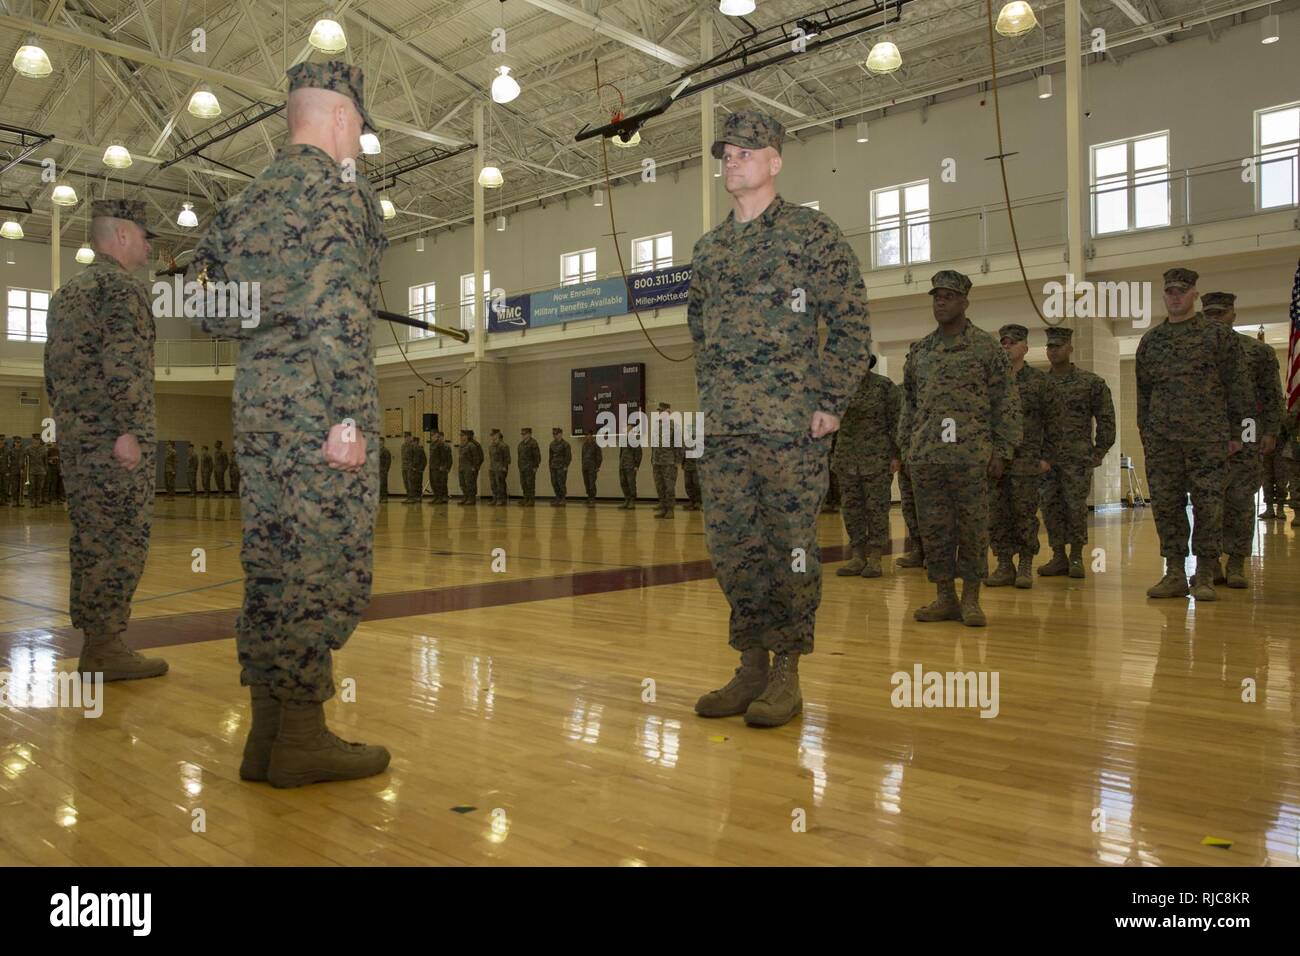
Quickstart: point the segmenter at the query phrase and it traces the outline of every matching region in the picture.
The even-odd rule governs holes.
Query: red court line
[[[546,577],[499,581],[373,595],[362,621],[383,620],[675,584],[712,577],[714,572],[708,559],[668,564],[596,570]],[[135,619],[129,622],[126,639],[133,648],[144,649],[234,638],[238,607]],[[0,662],[4,662],[17,649],[53,651],[58,658],[78,656],[83,642],[80,631],[70,626],[50,628],[33,628],[0,633]],[[821,561],[829,563],[844,560],[849,548],[843,546],[821,547]]]

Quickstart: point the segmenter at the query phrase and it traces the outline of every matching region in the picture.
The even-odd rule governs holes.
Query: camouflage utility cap
[[[1234,308],[1236,298],[1235,294],[1224,292],[1212,292],[1203,294],[1201,298],[1203,311],[1207,313],[1228,311]]]
[[[771,147],[781,154],[785,132],[784,128],[777,120],[765,113],[755,110],[747,110],[729,114],[725,119],[721,136],[712,145],[711,152],[714,158],[722,159],[726,143],[752,150]]]
[[[349,97],[353,102],[363,120],[363,131],[377,133],[377,127],[364,105],[364,74],[360,68],[342,61],[330,61],[322,63],[303,62],[291,67],[286,73],[289,83],[289,92],[303,88],[312,88],[328,90]]]
[[[1178,285],[1185,289],[1195,287],[1199,276],[1198,272],[1182,267],[1176,267],[1168,270],[1163,274],[1164,285],[1166,289],[1174,285]]]
[[[965,275],[954,270],[942,270],[932,276],[930,294],[941,289],[948,289],[964,296],[968,294],[972,284],[971,280]]]
[[[1018,324],[1006,324],[1001,327],[998,334],[999,339],[1010,338],[1018,342],[1026,342],[1028,337],[1028,330],[1025,326]]]
[[[1066,327],[1057,326],[1047,329],[1047,345],[1052,346],[1067,345],[1071,344],[1074,329]]]

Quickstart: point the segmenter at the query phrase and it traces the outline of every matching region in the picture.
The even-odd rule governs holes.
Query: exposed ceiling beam
[[[1131,0],[1110,0],[1110,2],[1134,23],[1140,26],[1144,25],[1151,26],[1151,21],[1143,12],[1139,11]],[[1151,39],[1158,45],[1167,45],[1169,41],[1162,35],[1156,34]]]

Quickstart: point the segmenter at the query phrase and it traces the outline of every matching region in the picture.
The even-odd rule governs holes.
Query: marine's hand
[[[1277,437],[1273,435],[1267,435],[1261,440],[1260,449],[1260,453],[1264,455],[1272,454],[1276,451]]]
[[[1233,440],[1228,441],[1228,455],[1230,456],[1236,454],[1242,450],[1243,444],[1241,441]]]
[[[114,444],[113,455],[116,462],[128,471],[132,471],[139,466],[141,459],[141,451],[136,437],[130,433],[119,435]]]
[[[1040,474],[1046,474],[1050,472],[1052,466],[1048,461],[1040,459],[1038,463]]]
[[[896,474],[900,471],[902,464],[900,459],[895,458],[890,460],[890,468],[891,474]]]
[[[1007,461],[995,454],[990,459],[988,466],[988,474],[995,479],[999,479],[1003,476]]]
[[[353,425],[338,424],[331,427],[326,441],[321,448],[327,463],[332,468],[356,473],[364,466],[366,459],[366,440],[364,434]]]
[[[817,411],[813,413],[810,425],[810,431],[813,438],[821,438],[838,430],[840,426],[840,419],[836,416],[823,411]]]

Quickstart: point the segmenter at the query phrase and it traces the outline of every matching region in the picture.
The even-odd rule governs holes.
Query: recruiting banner
[[[691,266],[673,266],[628,276],[629,299],[632,308],[643,310],[686,305],[692,273]]]
[[[623,279],[619,277],[539,292],[531,295],[529,327],[541,327],[600,317],[625,314],[629,311],[627,292]]]
[[[505,332],[518,331],[530,327],[530,311],[531,297],[527,294],[520,295],[489,302],[488,321],[488,332]]]

